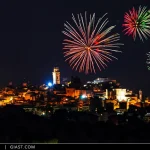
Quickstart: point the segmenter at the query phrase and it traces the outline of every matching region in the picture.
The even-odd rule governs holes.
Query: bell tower
[[[142,102],[142,90],[139,90],[139,98]]]
[[[60,74],[59,67],[54,67],[52,74],[53,78],[53,84],[60,84]]]

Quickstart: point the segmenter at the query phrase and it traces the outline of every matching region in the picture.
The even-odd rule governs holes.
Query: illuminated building
[[[52,74],[53,78],[53,84],[60,84],[60,72],[58,67],[54,67]]]
[[[24,96],[24,100],[36,100],[36,96],[35,92],[27,92]]]
[[[126,95],[125,97],[126,93],[126,89],[116,89],[116,97],[118,101],[126,101]]]
[[[97,84],[105,82],[114,81],[116,80],[112,80],[108,78],[98,78],[93,81],[88,81],[87,84],[91,84],[89,83],[93,84]]]
[[[104,82],[107,82],[111,80],[108,78],[98,78],[94,80],[93,83],[96,84]]]
[[[5,106],[7,104],[12,104],[13,102],[13,96],[8,96],[0,99],[0,106]]]
[[[81,95],[81,100],[82,98],[82,97],[86,97],[87,98],[91,97],[92,93],[92,91],[90,90],[77,90],[74,88],[66,88],[66,96],[71,96],[72,97],[79,98]]]
[[[142,92],[143,91],[139,90],[139,98],[141,102],[142,100]]]
[[[116,99],[116,94],[114,89],[110,90],[106,89],[105,96],[106,99]]]

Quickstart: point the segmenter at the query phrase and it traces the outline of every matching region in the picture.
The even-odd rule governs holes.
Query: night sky
[[[40,1],[30,1],[30,3],[23,1],[16,1],[8,1],[0,2],[0,51],[1,49],[0,58],[0,87],[7,85],[9,81],[16,83],[20,82],[24,78],[26,78],[32,82],[38,84],[45,83],[52,80],[52,70],[55,65],[60,66],[61,77],[69,77],[72,75],[78,75],[83,81],[88,80],[92,80],[98,77],[109,77],[118,80],[122,86],[131,89],[142,89],[145,94],[150,94],[149,90],[150,82],[150,73],[147,69],[146,64],[146,53],[150,51],[150,39],[144,42],[137,39],[134,43],[132,37],[125,36],[122,32],[123,14],[134,6],[138,7],[139,5],[146,6],[150,8],[150,4],[149,0],[79,0],[69,0],[71,1],[64,0],[46,1],[48,2]],[[96,17],[101,17],[104,13],[108,13],[107,17],[110,19],[109,25],[117,25],[117,26],[113,33],[117,32],[121,34],[121,42],[125,44],[119,49],[124,53],[114,54],[119,59],[109,63],[107,68],[101,72],[97,72],[97,74],[93,74],[87,75],[73,71],[64,60],[62,47],[63,47],[62,43],[64,38],[62,31],[64,27],[64,22],[67,21],[72,22],[71,14],[83,13],[86,11],[89,13],[96,13]]]

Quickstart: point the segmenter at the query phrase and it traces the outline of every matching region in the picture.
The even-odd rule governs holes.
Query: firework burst
[[[115,26],[111,26],[107,28],[105,27],[108,23],[108,18],[104,19],[106,15],[106,14],[99,18],[97,22],[96,21],[95,14],[89,16],[88,20],[86,11],[84,16],[81,15],[83,14],[77,14],[77,20],[73,14],[72,13],[72,17],[74,24],[74,26],[67,22],[64,25],[65,28],[63,32],[64,35],[68,38],[63,40],[65,41],[63,42],[64,46],[64,56],[69,63],[71,67],[77,71],[81,72],[85,72],[87,74],[91,72],[92,74],[92,72],[96,73],[95,68],[98,67],[101,72],[101,68],[104,68],[108,65],[105,63],[112,61],[113,58],[118,59],[112,55],[112,52],[122,52],[117,49],[123,44],[117,42],[121,39],[120,38],[119,34],[112,34],[110,33]]]
[[[137,11],[133,6],[132,10],[129,10],[128,14],[127,11],[124,16],[124,23],[123,25],[125,34],[129,35],[133,35],[132,36],[135,41],[137,35],[139,36],[140,40],[142,40],[147,39],[150,35],[150,10],[147,9],[147,7],[141,7],[141,5]]]
[[[149,52],[145,55],[147,55],[147,61],[146,62],[148,70],[150,70],[150,52]]]

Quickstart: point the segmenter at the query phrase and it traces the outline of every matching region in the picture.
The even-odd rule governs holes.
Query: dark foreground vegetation
[[[107,142],[105,143],[112,142],[150,142],[150,125],[145,123],[141,120],[134,116],[128,118],[128,122],[123,122],[116,125],[112,119],[105,123],[98,120],[97,116],[88,113],[80,112],[69,112],[65,110],[57,110],[54,115],[50,119],[34,115],[30,113],[24,112],[24,110],[20,108],[16,107],[5,107],[0,109],[0,127],[1,131],[0,136],[0,142],[3,143],[40,143],[81,143],[94,143]]]

